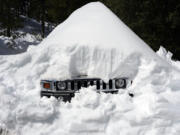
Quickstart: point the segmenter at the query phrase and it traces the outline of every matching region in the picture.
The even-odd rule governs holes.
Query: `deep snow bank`
[[[45,98],[39,99],[39,80],[40,75],[47,71],[43,68],[47,66],[46,58],[38,62],[41,64],[34,63],[29,54],[21,56],[21,60],[14,60],[18,58],[8,57],[1,57],[0,62],[2,66],[0,68],[0,96],[1,94],[0,103],[0,126],[7,129],[11,134],[29,135],[34,134],[38,135],[43,134],[64,134],[62,135],[97,134],[107,135],[111,134],[118,135],[120,134],[125,135],[129,134],[136,135],[142,134],[147,135],[157,135],[162,134],[167,135],[171,134],[175,135],[179,135],[180,131],[180,118],[179,116],[180,110],[179,106],[180,102],[180,87],[179,83],[180,79],[180,62],[171,61],[169,53],[167,53],[162,47],[158,53],[162,58],[171,64],[171,68],[166,68],[162,67],[153,61],[149,63],[146,59],[142,59],[132,86],[125,90],[120,90],[119,94],[114,95],[101,93],[101,94],[96,93],[93,88],[83,89],[73,98],[71,103],[67,103],[59,102],[53,97],[49,99]],[[130,98],[127,93],[132,90],[136,96],[134,98]],[[60,69],[66,71],[65,67]]]
[[[0,56],[0,126],[7,129],[14,134],[24,135],[41,134],[65,135],[78,134],[103,134],[125,135],[129,134],[136,135],[140,134],[151,135],[157,135],[162,134],[167,135],[171,134],[175,135],[179,135],[180,131],[180,110],[179,106],[180,102],[180,87],[179,83],[180,79],[180,62],[171,60],[171,53],[167,53],[165,49],[161,48],[156,55],[148,46],[125,26],[116,16],[100,3],[91,3],[76,11],[71,15],[67,21],[57,27],[47,39],[42,42],[39,46],[30,47],[27,53],[13,56]],[[118,75],[119,76],[128,75],[135,78],[132,86],[125,90],[120,90],[119,94],[115,95],[107,94],[99,94],[94,91],[94,88],[83,89],[77,94],[71,103],[67,103],[59,102],[53,97],[49,99],[45,98],[40,99],[39,94],[40,89],[39,82],[41,78],[47,77],[51,78],[56,77],[68,78],[75,74],[87,74],[91,76],[96,76],[106,78]],[[136,97],[130,98],[127,93],[132,90]],[[84,16],[89,12],[89,19]],[[126,36],[120,37],[118,35],[123,35],[123,31]],[[80,21],[77,17],[84,18]],[[83,34],[83,30],[86,31],[87,34]]]

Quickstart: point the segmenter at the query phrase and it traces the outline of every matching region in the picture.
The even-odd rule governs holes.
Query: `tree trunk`
[[[10,8],[8,4],[7,17],[7,22],[6,33],[9,38],[11,35],[10,22],[11,24],[10,19]]]
[[[46,37],[45,36],[45,1],[43,0],[41,0],[41,6],[42,10],[41,15],[41,24],[42,34],[42,38]]]
[[[7,26],[6,34],[9,38],[11,35],[11,31],[9,26]]]

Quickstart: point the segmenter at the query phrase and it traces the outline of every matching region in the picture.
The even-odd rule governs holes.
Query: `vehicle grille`
[[[66,84],[66,90],[78,90],[82,88],[83,87],[95,86],[97,90],[101,90],[99,89],[103,90],[101,89],[106,90],[115,89],[115,80],[109,80],[106,84],[103,80],[99,79],[94,79],[92,80],[68,80],[64,81]],[[58,89],[57,85],[58,81],[56,83],[55,81],[55,86],[57,90],[59,90],[61,89]]]

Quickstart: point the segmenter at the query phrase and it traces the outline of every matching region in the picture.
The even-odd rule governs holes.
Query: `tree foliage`
[[[14,1],[8,0],[0,0],[0,27],[5,28],[5,33],[7,36],[11,36],[11,31],[16,28],[19,27],[20,27],[20,23],[21,21],[19,16],[20,14],[19,15],[20,5],[20,0],[12,0]]]

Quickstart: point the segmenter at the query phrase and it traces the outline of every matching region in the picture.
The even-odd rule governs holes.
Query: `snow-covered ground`
[[[156,53],[134,33],[106,7],[98,1],[87,5],[77,10],[64,22],[55,28],[51,34],[37,46],[30,46],[25,54],[0,56],[0,127],[10,134],[21,135],[46,135],[50,134],[57,135],[77,135],[81,134],[108,135],[180,135],[180,83],[180,61],[175,61],[171,60],[172,54],[161,47],[157,53]],[[128,77],[133,80],[133,85],[124,90],[119,90],[119,94],[114,94],[96,93],[94,87],[86,88],[81,89],[75,96],[70,103],[66,103],[59,101],[53,97],[49,98],[44,97],[40,98],[39,94],[40,90],[39,80],[46,78],[53,79],[62,79],[69,78],[76,75],[85,75],[96,77],[100,77],[105,80],[118,76]],[[132,99],[127,93],[131,91],[135,95]]]

